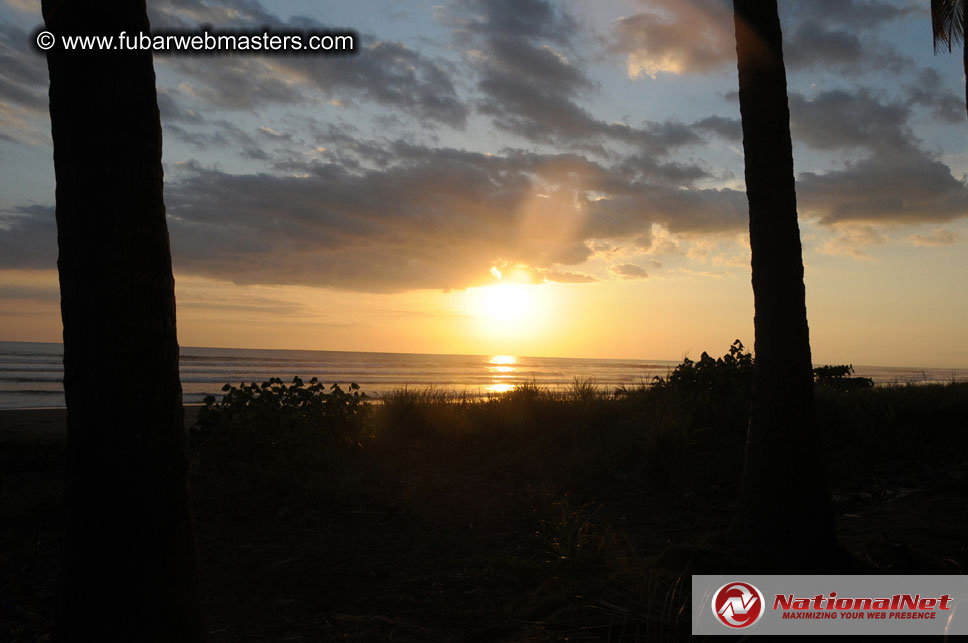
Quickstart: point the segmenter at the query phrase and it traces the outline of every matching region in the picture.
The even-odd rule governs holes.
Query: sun
[[[532,286],[521,284],[502,283],[481,288],[479,293],[480,301],[480,307],[479,314],[495,323],[506,324],[520,322],[528,318],[533,309],[532,303]]]
[[[462,310],[468,322],[467,331],[480,342],[478,348],[482,353],[501,354],[528,354],[533,341],[545,336],[552,321],[552,311],[557,309],[548,285],[531,283],[518,278],[505,276],[500,281],[483,286],[467,288],[462,295]]]

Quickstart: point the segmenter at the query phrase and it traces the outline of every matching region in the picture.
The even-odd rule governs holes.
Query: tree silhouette
[[[64,381],[68,418],[68,469],[62,571],[56,606],[55,639],[85,641],[196,641],[204,639],[196,550],[189,503],[184,448],[184,420],[178,369],[173,278],[163,195],[160,124],[151,54],[143,51],[64,51],[57,46],[48,53],[62,316],[64,331]],[[79,0],[42,0],[45,27],[57,36],[148,32],[145,0],[111,0],[89,4]]]
[[[733,534],[740,548],[768,566],[808,567],[836,547],[829,494],[817,437],[801,246],[798,225],[788,103],[780,24],[775,0],[733,0],[747,193],[749,204],[752,277],[755,311],[754,386],[739,503]]]
[[[933,40],[935,54],[945,46],[950,54],[954,45],[963,44],[968,26],[968,3],[963,0],[931,0],[931,9]],[[963,65],[966,76],[966,111],[968,111],[968,47],[963,46]]]

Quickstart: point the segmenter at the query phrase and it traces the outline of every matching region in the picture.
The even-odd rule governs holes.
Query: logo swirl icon
[[[716,617],[723,625],[735,629],[747,628],[757,622],[764,612],[764,599],[762,593],[754,586],[748,583],[738,581],[725,584],[717,590],[712,599],[712,610]]]

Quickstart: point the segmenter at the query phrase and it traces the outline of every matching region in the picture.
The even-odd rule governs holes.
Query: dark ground
[[[499,437],[410,432],[398,439],[379,439],[345,456],[350,462],[336,469],[324,501],[300,490],[249,499],[225,494],[228,486],[196,472],[193,480],[202,571],[212,641],[427,640],[497,641],[638,640],[687,636],[690,625],[690,574],[729,571],[731,564],[718,547],[733,511],[742,444],[724,449],[695,430],[678,436],[643,438],[641,429],[594,423],[609,416],[597,411],[566,438],[541,441],[506,432]],[[938,421],[909,401],[890,398],[891,438],[894,446],[857,451],[870,436],[857,432],[840,440],[826,438],[840,547],[869,573],[962,573],[968,563],[968,510],[963,443],[950,437],[968,429],[961,388],[946,398],[956,400],[944,417],[956,424],[935,436],[910,424],[907,417]],[[0,412],[0,640],[47,641],[56,582],[64,440],[62,411]],[[887,408],[874,398],[860,406],[834,400],[829,414],[864,408],[875,415]],[[909,433],[927,444],[925,453],[943,451],[929,458],[902,444]],[[861,428],[873,426],[854,417],[843,422]]]

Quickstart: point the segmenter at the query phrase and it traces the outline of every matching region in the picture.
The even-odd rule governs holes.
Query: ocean
[[[345,388],[350,383],[358,383],[364,392],[374,397],[399,388],[423,389],[429,387],[479,396],[507,391],[523,383],[534,383],[543,388],[562,389],[570,388],[576,378],[591,379],[599,386],[610,390],[619,386],[634,386],[668,374],[679,362],[664,360],[562,358],[549,358],[500,355],[442,355],[395,353],[181,347],[180,369],[184,403],[199,404],[206,395],[219,395],[224,383],[262,382],[274,376],[288,382],[296,375],[307,381],[314,376],[326,384],[338,383]],[[0,409],[64,407],[62,345],[53,343],[0,342]],[[855,375],[872,378],[878,384],[968,381],[968,369],[855,366]]]

